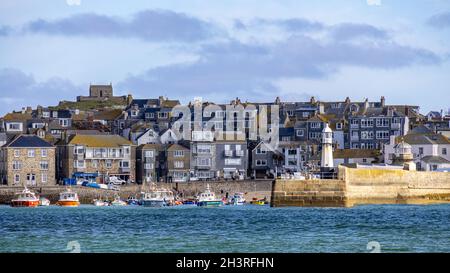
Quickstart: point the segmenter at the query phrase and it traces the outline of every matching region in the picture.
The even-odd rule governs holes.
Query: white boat
[[[40,197],[39,200],[39,206],[50,206],[50,200],[44,197]]]
[[[174,204],[174,196],[172,191],[162,188],[157,188],[155,184],[153,182],[151,188],[149,192],[142,192],[141,205],[149,207],[161,207],[170,206]]]
[[[223,201],[221,199],[217,198],[216,197],[215,193],[211,191],[210,186],[208,183],[205,191],[199,194],[201,195],[198,196],[197,205],[197,206],[208,207],[216,207],[221,206],[223,205]]]
[[[99,206],[97,207],[104,206],[109,206],[109,203],[105,201],[98,199],[94,199],[93,201],[94,206]]]
[[[235,193],[231,199],[232,200],[228,203],[231,205],[243,205],[247,202],[246,201],[244,197],[244,193]]]
[[[128,205],[127,202],[124,201],[119,198],[121,197],[117,195],[111,203],[111,206],[124,206]]]

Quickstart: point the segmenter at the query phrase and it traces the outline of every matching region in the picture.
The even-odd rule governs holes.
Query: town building
[[[136,183],[141,184],[151,182],[155,182],[164,181],[167,172],[166,169],[166,146],[159,144],[145,144],[139,145],[136,149]]]
[[[135,145],[126,139],[117,135],[71,135],[57,143],[57,177],[59,181],[65,178],[70,178],[76,173],[98,173],[102,183],[107,176],[116,176],[126,181],[135,181]]]
[[[55,177],[55,147],[37,136],[33,135],[18,135],[1,148],[0,155],[0,178],[1,184],[5,184],[9,186],[42,186],[55,185],[56,182]]]

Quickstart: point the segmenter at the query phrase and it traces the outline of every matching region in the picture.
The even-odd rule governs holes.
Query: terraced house
[[[1,148],[0,157],[0,178],[1,184],[5,184],[9,186],[20,186],[24,185],[29,186],[36,186],[55,185],[55,147],[37,136],[33,135],[19,135],[15,137]]]
[[[117,135],[79,135],[71,135],[57,144],[57,153],[58,157],[57,168],[57,177],[60,181],[64,178],[70,178],[73,174],[78,172],[91,173],[98,173],[101,178],[107,176],[116,176],[126,181],[135,181],[135,147],[131,142],[124,138]]]

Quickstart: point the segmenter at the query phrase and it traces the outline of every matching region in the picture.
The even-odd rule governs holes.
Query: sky
[[[278,95],[282,101],[307,101],[312,96],[322,101],[344,100],[347,96],[356,101],[368,100],[376,101],[385,95],[387,104],[407,104],[420,106],[422,114],[432,110],[450,110],[450,0],[334,0],[312,1],[290,0],[161,0],[146,1],[90,0],[1,0],[0,5],[0,115],[26,106],[55,105],[62,100],[75,100],[76,96],[88,94],[89,84],[113,84],[115,95],[131,94],[136,98],[154,98],[162,95],[187,103],[197,97],[210,101],[225,103],[237,97],[242,101],[273,102]]]

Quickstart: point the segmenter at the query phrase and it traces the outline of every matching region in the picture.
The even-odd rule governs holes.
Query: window
[[[11,131],[21,131],[22,129],[22,123],[8,123],[8,130]]]
[[[303,137],[304,135],[304,130],[298,130],[297,129],[296,134],[298,137]]]
[[[288,155],[297,155],[297,150],[295,149],[288,149]]]
[[[389,139],[389,131],[377,131],[376,134],[376,139]]]
[[[15,174],[14,177],[14,182],[15,184],[19,184],[20,182],[20,174]]]
[[[13,170],[21,170],[22,165],[21,161],[13,161]]]
[[[80,155],[84,154],[84,147],[82,146],[76,146],[75,149],[75,154]]]
[[[197,165],[200,166],[209,166],[211,165],[211,161],[210,158],[197,158]]]
[[[47,183],[48,179],[48,174],[46,173],[41,173],[41,182],[43,183]]]
[[[222,118],[226,117],[225,116],[225,111],[216,111],[215,113],[215,117]]]
[[[214,129],[217,130],[222,130],[223,128],[223,122],[218,122],[217,120],[214,124]]]
[[[175,161],[174,163],[174,167],[177,168],[184,168],[184,162],[182,161]]]
[[[43,170],[47,170],[49,169],[49,165],[48,161],[41,161],[40,164],[40,169]]]
[[[154,152],[152,151],[145,151],[145,157],[150,157],[151,159],[154,155]]]
[[[310,124],[310,128],[317,128],[315,129],[321,128],[321,123],[319,122],[311,122]]]
[[[130,168],[130,161],[120,161],[120,167],[123,168]]]
[[[361,127],[373,127],[374,124],[373,119],[361,119]]]
[[[127,157],[130,153],[130,147],[124,147],[123,149],[125,157],[126,155]]]
[[[46,149],[42,149],[41,152],[41,157],[45,157],[44,158],[48,156],[48,150]]]
[[[442,155],[447,155],[447,149],[446,148],[442,148]]]
[[[132,110],[131,112],[131,116],[135,117],[138,116],[139,112],[138,110]]]
[[[201,144],[197,146],[197,153],[202,154],[210,154],[211,152],[211,145]]]
[[[265,154],[268,152],[266,150],[260,147],[258,147],[256,151],[256,154]]]
[[[362,161],[363,163],[367,163],[367,159],[365,158],[363,158]]]
[[[168,113],[166,112],[158,112],[158,118],[164,119],[168,118]]]
[[[174,152],[174,157],[183,157],[184,155],[184,151],[182,150],[177,150],[175,151]]]
[[[151,119],[154,118],[154,113],[146,113],[145,115],[147,119]]]
[[[106,168],[110,169],[111,167],[112,169],[112,160],[106,160],[105,165],[106,163]]]
[[[35,150],[28,150],[28,157],[31,158],[35,157]]]
[[[14,157],[20,157],[20,150],[14,150]]]
[[[69,125],[69,120],[67,119],[61,119],[60,118],[59,123],[62,127],[68,127]]]
[[[240,165],[241,163],[241,159],[239,158],[226,158],[225,161],[225,165]]]
[[[419,154],[422,155],[424,154],[424,148],[423,147],[419,147]]]
[[[267,160],[256,160],[256,166],[267,166]]]
[[[389,119],[385,118],[377,118],[376,121],[376,126],[379,127],[388,127],[389,125]]]
[[[341,130],[343,128],[343,124],[341,123],[337,123],[336,125],[336,129]]]
[[[98,168],[98,160],[92,160],[91,164],[92,168]]]

